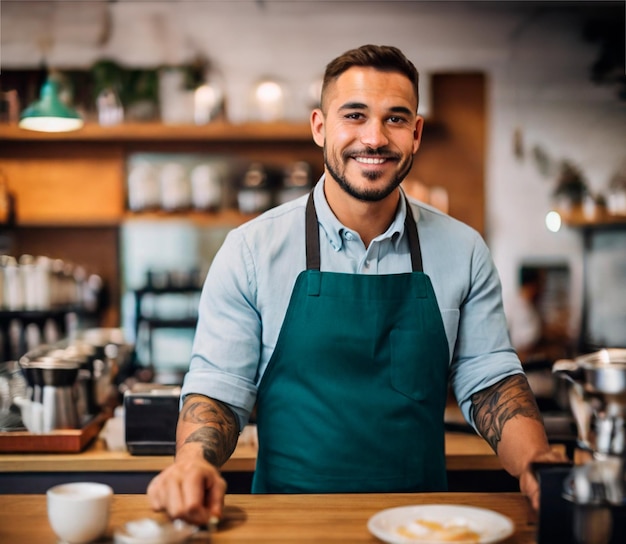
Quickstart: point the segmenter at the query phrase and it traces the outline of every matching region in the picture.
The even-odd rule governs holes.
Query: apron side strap
[[[307,202],[306,211],[306,270],[320,270],[321,262],[320,255],[319,232],[318,220],[313,199],[313,191],[311,191]]]

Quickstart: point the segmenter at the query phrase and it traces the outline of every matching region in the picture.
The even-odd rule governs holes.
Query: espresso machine
[[[567,380],[570,408],[576,423],[578,435],[577,444],[588,460],[570,467],[545,468],[537,471],[541,490],[538,538],[540,544],[553,544],[557,542],[580,544],[624,544],[626,540],[626,349],[604,349],[569,360],[560,360],[554,363],[552,370],[555,375]]]

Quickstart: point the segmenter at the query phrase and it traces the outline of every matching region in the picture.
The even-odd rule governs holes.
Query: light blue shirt
[[[241,429],[246,424],[256,399],[257,388],[275,347],[297,276],[305,269],[305,210],[308,195],[272,209],[229,232],[209,270],[201,296],[198,323],[188,372],[183,383],[182,396],[195,393],[217,399],[229,405],[237,415]],[[521,364],[511,345],[502,304],[500,281],[486,244],[475,230],[429,206],[414,200],[410,200],[420,239],[424,271],[431,279],[442,316],[449,347],[451,384],[465,418],[473,424],[470,399],[473,394],[508,376],[522,372]],[[314,189],[314,200],[320,226],[321,271],[361,274],[391,274],[411,271],[411,260],[404,222],[407,211],[405,201],[401,199],[396,217],[386,232],[375,238],[367,249],[357,233],[343,226],[332,212],[324,196],[323,176]]]

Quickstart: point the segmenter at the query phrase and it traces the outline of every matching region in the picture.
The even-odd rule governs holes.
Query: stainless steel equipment
[[[81,428],[105,409],[114,407],[119,401],[119,392],[116,381],[120,369],[128,366],[134,346],[126,343],[121,329],[94,328],[79,332],[78,338],[68,339],[52,344],[43,344],[28,352],[19,359],[19,364],[28,384],[26,396],[15,403],[20,407],[26,427],[33,432],[48,432],[52,430],[66,428]]]
[[[27,369],[27,379],[33,392],[32,402],[41,402],[43,409],[43,415],[42,432],[48,432],[58,429],[74,429],[80,427],[80,420],[77,407],[75,386],[78,374],[79,366],[78,361],[65,360],[56,356],[45,356],[34,360],[20,361],[22,368]],[[34,400],[41,393],[41,401]]]
[[[80,332],[77,339],[73,343],[74,348],[89,353],[88,362],[88,370],[90,374],[93,399],[94,404],[98,410],[107,405],[112,406],[117,403],[118,390],[115,384],[115,380],[121,369],[127,366],[134,347],[127,343],[122,330],[117,328],[92,328]]]
[[[568,380],[570,405],[577,426],[579,447],[591,453],[593,460],[570,470],[563,482],[562,497],[572,504],[572,534],[575,541],[582,544],[605,544],[623,541],[626,530],[626,449],[625,430],[626,408],[626,349],[605,349],[569,360],[559,360],[553,366],[553,374]]]
[[[0,431],[21,430],[25,428],[19,411],[15,405],[15,399],[26,397],[27,383],[16,360],[0,362]]]
[[[602,459],[609,455],[623,459],[626,454],[624,423],[626,415],[626,349],[605,349],[570,360],[556,361],[552,371],[570,381],[569,395],[571,408],[577,424],[579,435],[579,446],[584,449],[593,453],[596,458]]]

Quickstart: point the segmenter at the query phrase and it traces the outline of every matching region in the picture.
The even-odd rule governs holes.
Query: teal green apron
[[[409,236],[413,272],[387,275],[363,275],[320,271],[319,227],[311,193],[306,212],[306,237],[307,269],[298,275],[276,346],[258,390],[257,415],[259,451],[252,489],[253,493],[304,493],[441,491],[446,489],[443,416],[447,395],[448,367],[448,345],[440,312],[430,280],[423,272],[417,227],[408,204],[405,229]]]

